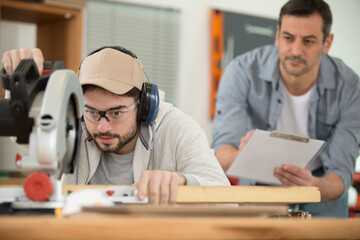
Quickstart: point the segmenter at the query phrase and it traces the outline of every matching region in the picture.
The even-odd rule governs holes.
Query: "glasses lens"
[[[133,112],[139,102],[139,100],[129,107],[124,109],[115,110],[105,111],[100,114],[98,110],[94,110],[86,108],[85,109],[84,113],[84,117],[90,121],[95,123],[99,122],[100,118],[103,117],[111,123],[118,123],[125,120],[130,114],[132,112]],[[105,113],[105,115],[102,114]]]
[[[95,110],[93,110],[85,109],[84,113],[84,117],[85,117],[89,120],[93,122],[97,122],[99,120],[100,116],[99,112]]]
[[[127,113],[128,112],[114,111],[108,111],[106,115],[110,120],[110,122],[117,123],[122,121],[125,120]]]

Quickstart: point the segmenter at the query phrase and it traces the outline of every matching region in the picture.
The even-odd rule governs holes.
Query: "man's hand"
[[[283,185],[288,186],[312,186],[314,183],[314,178],[309,170],[296,167],[292,165],[285,164],[280,168],[275,168],[274,172],[274,176],[278,178]]]
[[[148,192],[150,200],[149,202],[152,204],[159,204],[163,205],[168,204],[176,204],[176,198],[177,190],[179,185],[186,185],[186,179],[182,174],[175,172],[159,170],[149,170],[143,172],[140,178],[138,185],[138,199],[143,200],[146,196]]]
[[[231,145],[224,145],[220,147],[216,150],[215,155],[224,171],[226,172],[229,168],[240,152],[244,147],[256,130],[254,129],[250,131],[243,137],[242,136],[238,149]]]
[[[240,152],[245,146],[250,139],[253,134],[254,134],[255,130],[254,128],[253,130],[249,131],[245,136],[241,138],[241,141],[239,146],[238,155]]]
[[[40,49],[36,48],[32,49],[23,48],[21,49],[17,49],[5,52],[2,58],[2,64],[5,70],[8,75],[12,75],[12,74],[22,59],[33,59],[35,62],[38,69],[40,75],[42,75],[44,58],[42,53]]]
[[[333,200],[339,198],[344,191],[344,184],[342,178],[338,175],[334,173],[330,173],[323,177],[314,177],[310,171],[306,169],[302,169],[291,165],[286,164],[279,168],[274,168],[274,176],[278,178],[283,185],[288,186],[315,186],[319,188],[321,195],[321,201],[328,200]]]

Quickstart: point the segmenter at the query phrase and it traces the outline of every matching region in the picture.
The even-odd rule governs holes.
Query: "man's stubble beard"
[[[283,67],[283,68],[287,74],[292,76],[299,77],[311,71],[318,61],[321,61],[322,51],[320,51],[317,57],[318,59],[311,64],[313,65],[308,65],[308,61],[302,57],[290,55],[286,56],[285,57],[282,61],[281,59],[281,64]],[[288,60],[295,60],[304,64],[304,68],[300,70],[296,71],[292,70],[287,67],[286,62]],[[291,64],[290,62],[289,64]]]
[[[91,134],[94,141],[98,149],[103,152],[114,153],[118,153],[122,148],[136,137],[138,129],[138,125],[136,123],[135,126],[127,135],[121,136],[118,134],[113,134],[108,132],[104,133],[99,133]],[[102,137],[104,136],[115,138],[117,138],[118,142],[116,146],[111,148],[110,144],[106,144],[100,143],[100,140],[98,140],[98,137]]]
[[[304,59],[300,57],[294,56],[286,56],[285,59],[282,60],[281,63],[286,73],[292,76],[298,77],[304,74],[310,70],[307,65],[307,61]],[[287,66],[286,64],[287,60],[295,60],[300,62],[304,64],[304,68],[298,71],[290,70]],[[291,64],[290,62],[289,64]]]

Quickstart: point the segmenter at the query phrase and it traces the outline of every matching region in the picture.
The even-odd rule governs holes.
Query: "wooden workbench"
[[[262,216],[236,215],[227,214],[200,215],[193,212],[185,215],[176,213],[155,215],[136,212],[136,214],[95,212],[87,211],[74,215],[58,217],[48,215],[36,216],[0,216],[0,239],[84,239],[88,240],[95,239],[232,239],[360,239],[360,219],[296,219],[284,217],[270,218]],[[280,204],[296,202],[317,202],[321,199],[318,189],[310,187],[220,187],[182,186],[178,189],[177,202],[183,203],[194,202],[231,202],[244,203],[248,202],[257,203],[275,203]],[[22,181],[18,182],[13,179],[10,181],[0,181],[0,186],[20,186]],[[63,186],[64,194],[68,191],[75,191],[87,188],[87,186]],[[96,186],[102,188],[107,186]]]
[[[303,219],[281,218],[218,217],[160,216],[139,216],[110,214],[86,213],[84,214],[74,215],[68,218],[58,218],[51,216],[18,216],[0,217],[0,239],[35,239],[39,240],[44,239],[74,239],[78,240],[105,239],[213,239],[360,239],[360,219]]]

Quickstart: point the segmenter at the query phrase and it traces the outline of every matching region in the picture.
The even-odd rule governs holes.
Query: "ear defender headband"
[[[159,96],[158,89],[157,85],[149,83],[149,79],[144,70],[140,62],[135,54],[129,50],[123,47],[119,46],[106,46],[95,50],[89,53],[86,57],[98,52],[106,48],[109,48],[117,50],[132,57],[137,61],[138,61],[148,81],[143,83],[139,98],[140,102],[138,106],[137,118],[137,122],[141,122],[148,125],[152,124],[155,120],[158,114],[159,110]],[[81,63],[79,69],[80,71]]]

